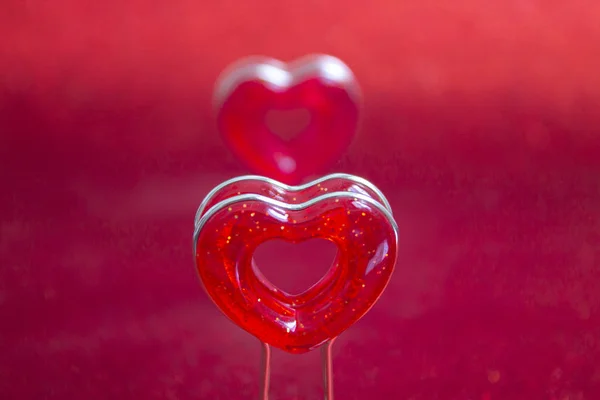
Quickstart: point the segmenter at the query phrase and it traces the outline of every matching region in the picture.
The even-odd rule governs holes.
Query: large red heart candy
[[[225,141],[235,155],[253,171],[289,184],[298,184],[308,177],[323,172],[337,161],[352,141],[358,126],[360,96],[358,86],[350,69],[337,58],[322,55],[306,57],[290,64],[267,58],[250,58],[237,63],[228,69],[219,80],[215,93],[218,110],[218,127]],[[288,142],[269,129],[266,118],[269,111],[293,110],[298,108],[309,110],[312,119],[307,127]]]
[[[262,184],[270,184],[273,196],[253,193],[243,187],[246,181],[254,189],[257,183],[256,177],[236,182],[242,194],[226,197],[208,209],[200,210],[195,232],[195,249],[197,269],[206,291],[221,311],[235,323],[264,342],[291,353],[307,352],[338,336],[366,313],[374,304],[387,286],[395,265],[398,237],[396,224],[388,208],[369,194],[349,191],[324,191],[319,188],[328,182],[347,187],[350,181],[365,183],[358,178],[339,177],[332,179],[325,178],[304,186],[291,187],[263,178]],[[272,239],[281,239],[295,243],[314,238],[328,239],[338,247],[338,253],[332,267],[324,277],[312,287],[298,295],[289,295],[273,285],[262,275],[253,261],[253,252],[260,244]],[[301,203],[282,200],[302,197]],[[368,183],[369,191],[374,187]]]

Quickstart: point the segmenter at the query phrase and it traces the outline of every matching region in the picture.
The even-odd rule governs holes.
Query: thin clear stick
[[[269,398],[270,383],[271,369],[271,351],[270,347],[267,343],[261,342],[262,347],[261,352],[261,369],[262,377],[261,375],[260,395],[259,400],[268,400]]]
[[[321,362],[323,375],[324,389],[324,400],[334,400],[333,370],[332,352],[332,348],[335,338],[325,344],[321,349]]]
[[[321,366],[323,375],[324,391],[324,400],[334,400],[333,370],[332,349],[335,338],[326,343],[321,349]],[[259,400],[269,400],[270,381],[271,371],[271,351],[270,347],[267,343],[261,342],[261,380]]]

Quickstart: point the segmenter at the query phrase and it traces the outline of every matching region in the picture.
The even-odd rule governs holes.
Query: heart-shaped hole
[[[294,244],[279,239],[275,239],[261,244],[254,253],[254,260],[261,273],[274,285],[279,289],[291,295],[299,295],[311,287],[324,277],[332,265],[337,249],[336,244],[324,239],[313,239]]]
[[[289,141],[298,135],[308,127],[312,118],[311,114],[307,109],[301,108],[300,109],[280,110],[269,110],[265,117],[265,122],[269,130],[284,140]]]

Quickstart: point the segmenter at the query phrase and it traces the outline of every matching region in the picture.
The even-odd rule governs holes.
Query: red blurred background
[[[227,151],[214,127],[210,103],[214,81],[223,68],[240,57],[259,54],[290,60],[316,51],[340,57],[354,70],[364,90],[365,106],[360,135],[334,170],[362,175],[379,186],[390,199],[401,230],[399,266],[387,291],[372,311],[335,344],[336,393],[339,399],[503,400],[508,399],[588,400],[600,398],[600,55],[600,3],[591,0],[561,1],[521,0],[498,1],[386,0],[361,1],[144,1],[3,0],[0,11],[0,209],[0,397],[4,399],[249,399],[258,395],[258,342],[226,320],[202,292],[193,265],[191,245],[193,213],[207,190],[224,179],[247,172]],[[277,353],[273,361],[273,399],[314,399],[322,396],[318,355],[288,356]],[[291,279],[302,270],[298,264],[280,279]],[[282,249],[271,259],[290,263]]]

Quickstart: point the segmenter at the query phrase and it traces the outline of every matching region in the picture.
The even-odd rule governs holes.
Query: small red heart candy
[[[195,233],[195,249],[197,269],[205,289],[219,309],[235,323],[264,342],[291,353],[307,352],[338,336],[366,313],[372,307],[388,284],[396,262],[398,236],[396,224],[380,193],[374,186],[359,178],[340,174],[332,178],[326,177],[306,185],[292,187],[264,178],[252,177],[226,182],[211,192],[199,210]],[[294,243],[314,238],[328,239],[338,247],[338,253],[329,272],[312,287],[298,295],[291,295],[277,288],[262,275],[253,261],[253,253],[258,246],[268,240],[281,239]],[[206,208],[218,193],[224,194],[223,199]],[[325,187],[339,187],[341,191],[324,191]],[[233,184],[241,194],[230,195]],[[268,185],[271,191],[265,194],[264,190]],[[359,188],[363,193],[352,190]],[[260,193],[252,192],[258,188]]]
[[[351,143],[358,126],[360,95],[358,85],[350,69],[340,60],[330,56],[318,55],[304,58],[289,64],[266,58],[249,58],[233,65],[220,77],[215,93],[215,99],[218,110],[217,123],[224,140],[236,156],[253,172],[265,175],[287,184],[298,184],[308,177],[321,173],[337,161]],[[311,119],[306,128],[290,140],[285,140],[270,129],[267,123],[267,114],[272,111],[281,111],[303,109],[310,111]]]

